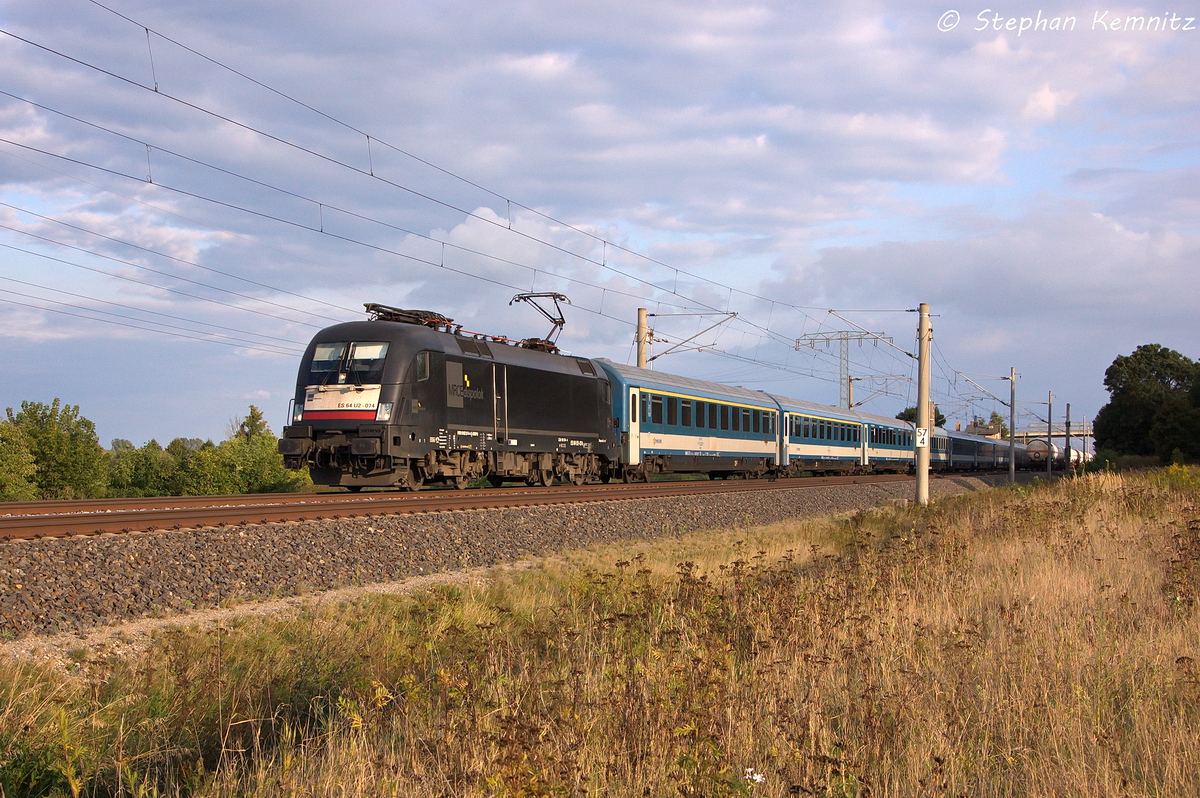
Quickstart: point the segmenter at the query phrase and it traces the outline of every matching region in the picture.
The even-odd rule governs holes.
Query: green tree
[[[261,436],[270,436],[272,433],[261,411],[255,405],[250,405],[247,416],[236,419],[235,433],[230,435],[231,439],[237,437],[249,441]]]
[[[27,441],[37,469],[33,477],[39,499],[97,498],[104,495],[106,483],[106,453],[98,442],[93,422],[79,415],[79,406],[63,405],[57,397],[51,405],[38,402],[22,402],[20,412],[14,414],[12,407],[6,409],[7,421],[19,428]]]
[[[33,455],[29,448],[28,442],[20,428],[8,422],[0,422],[0,501],[24,501],[36,499],[38,494],[36,485],[33,479],[37,469]]]
[[[1008,439],[1009,429],[1006,419],[997,411],[992,411],[988,422],[991,426],[1000,428],[1002,438]]]
[[[916,406],[910,406],[896,415],[896,419],[912,423],[916,423],[917,415],[917,410]],[[935,427],[944,427],[946,421],[946,417],[941,412],[935,403],[934,406]]]
[[[1164,460],[1170,459],[1174,449],[1194,446],[1194,434],[1190,433],[1200,421],[1194,417],[1200,409],[1196,393],[1200,388],[1200,367],[1186,356],[1158,344],[1140,345],[1130,356],[1118,356],[1106,371],[1104,383],[1111,396],[1110,401],[1098,412],[1093,424],[1097,448],[1109,449],[1119,455],[1157,455]]]

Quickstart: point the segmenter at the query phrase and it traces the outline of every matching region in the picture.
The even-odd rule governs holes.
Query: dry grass
[[[142,661],[84,661],[70,679],[8,663],[0,708],[0,782],[9,795],[469,795],[1176,796],[1200,794],[1200,686],[1195,660],[1200,649],[1200,471],[1176,468],[1146,476],[1095,475],[1069,483],[959,497],[929,509],[887,508],[839,520],[692,536],[647,545],[571,553],[529,570],[501,573],[481,587],[443,587],[410,597],[377,596],[279,621],[257,619],[220,631],[180,630],[164,636]]]

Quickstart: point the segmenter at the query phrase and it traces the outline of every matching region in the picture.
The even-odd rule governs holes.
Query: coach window
[[[692,426],[692,401],[685,399],[681,401],[681,426],[688,427]]]
[[[742,430],[747,432],[751,431],[751,412],[749,408],[742,408]]]
[[[753,432],[758,433],[761,431],[761,411],[757,410],[753,410],[751,413],[751,426]]]
[[[731,412],[732,422],[731,427],[733,431],[741,431],[741,408],[736,407],[732,407]]]
[[[668,397],[667,402],[667,425],[678,425],[678,406],[679,400],[675,397]]]
[[[650,406],[650,419],[653,424],[663,424],[663,397],[658,395],[651,395]]]
[[[705,427],[706,418],[705,403],[700,401],[695,401],[695,426],[699,428]]]
[[[719,406],[719,426],[721,430],[729,430],[729,407],[723,404]]]

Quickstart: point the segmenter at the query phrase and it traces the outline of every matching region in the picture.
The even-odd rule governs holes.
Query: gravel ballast
[[[252,600],[389,581],[440,571],[487,565],[595,544],[652,539],[700,530],[745,527],[853,511],[912,496],[912,482],[829,486],[545,506],[254,525],[80,538],[46,539],[0,544],[0,638],[84,630],[141,617],[171,615],[235,600]],[[931,497],[937,498],[1002,483],[1007,477],[971,477],[930,480]]]

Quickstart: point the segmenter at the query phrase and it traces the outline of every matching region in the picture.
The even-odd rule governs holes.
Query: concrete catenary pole
[[[1070,402],[1066,404],[1065,424],[1064,447],[1064,475],[1068,469],[1073,473],[1074,471],[1074,465],[1071,459],[1071,450],[1070,446],[1071,440]]]
[[[649,343],[650,333],[648,325],[647,312],[647,308],[638,308],[636,339],[637,359],[637,367],[643,369],[647,368],[647,352]]]
[[[1046,468],[1048,478],[1052,476],[1053,459],[1052,452],[1052,408],[1053,394],[1051,390],[1048,394],[1047,427],[1047,437]]]
[[[1015,408],[1016,404],[1015,399],[1016,394],[1015,389],[1015,367],[1011,367],[1009,380],[1010,382],[1010,401],[1009,405],[1010,409],[1009,438],[1009,483],[1015,485],[1016,468],[1015,457]]]
[[[930,449],[933,437],[932,422],[930,407],[931,359],[930,355],[932,334],[929,316],[929,305],[922,302],[919,306],[918,349],[918,395],[916,421],[917,433],[915,455],[916,477],[916,503],[923,506],[929,504],[929,479]]]

